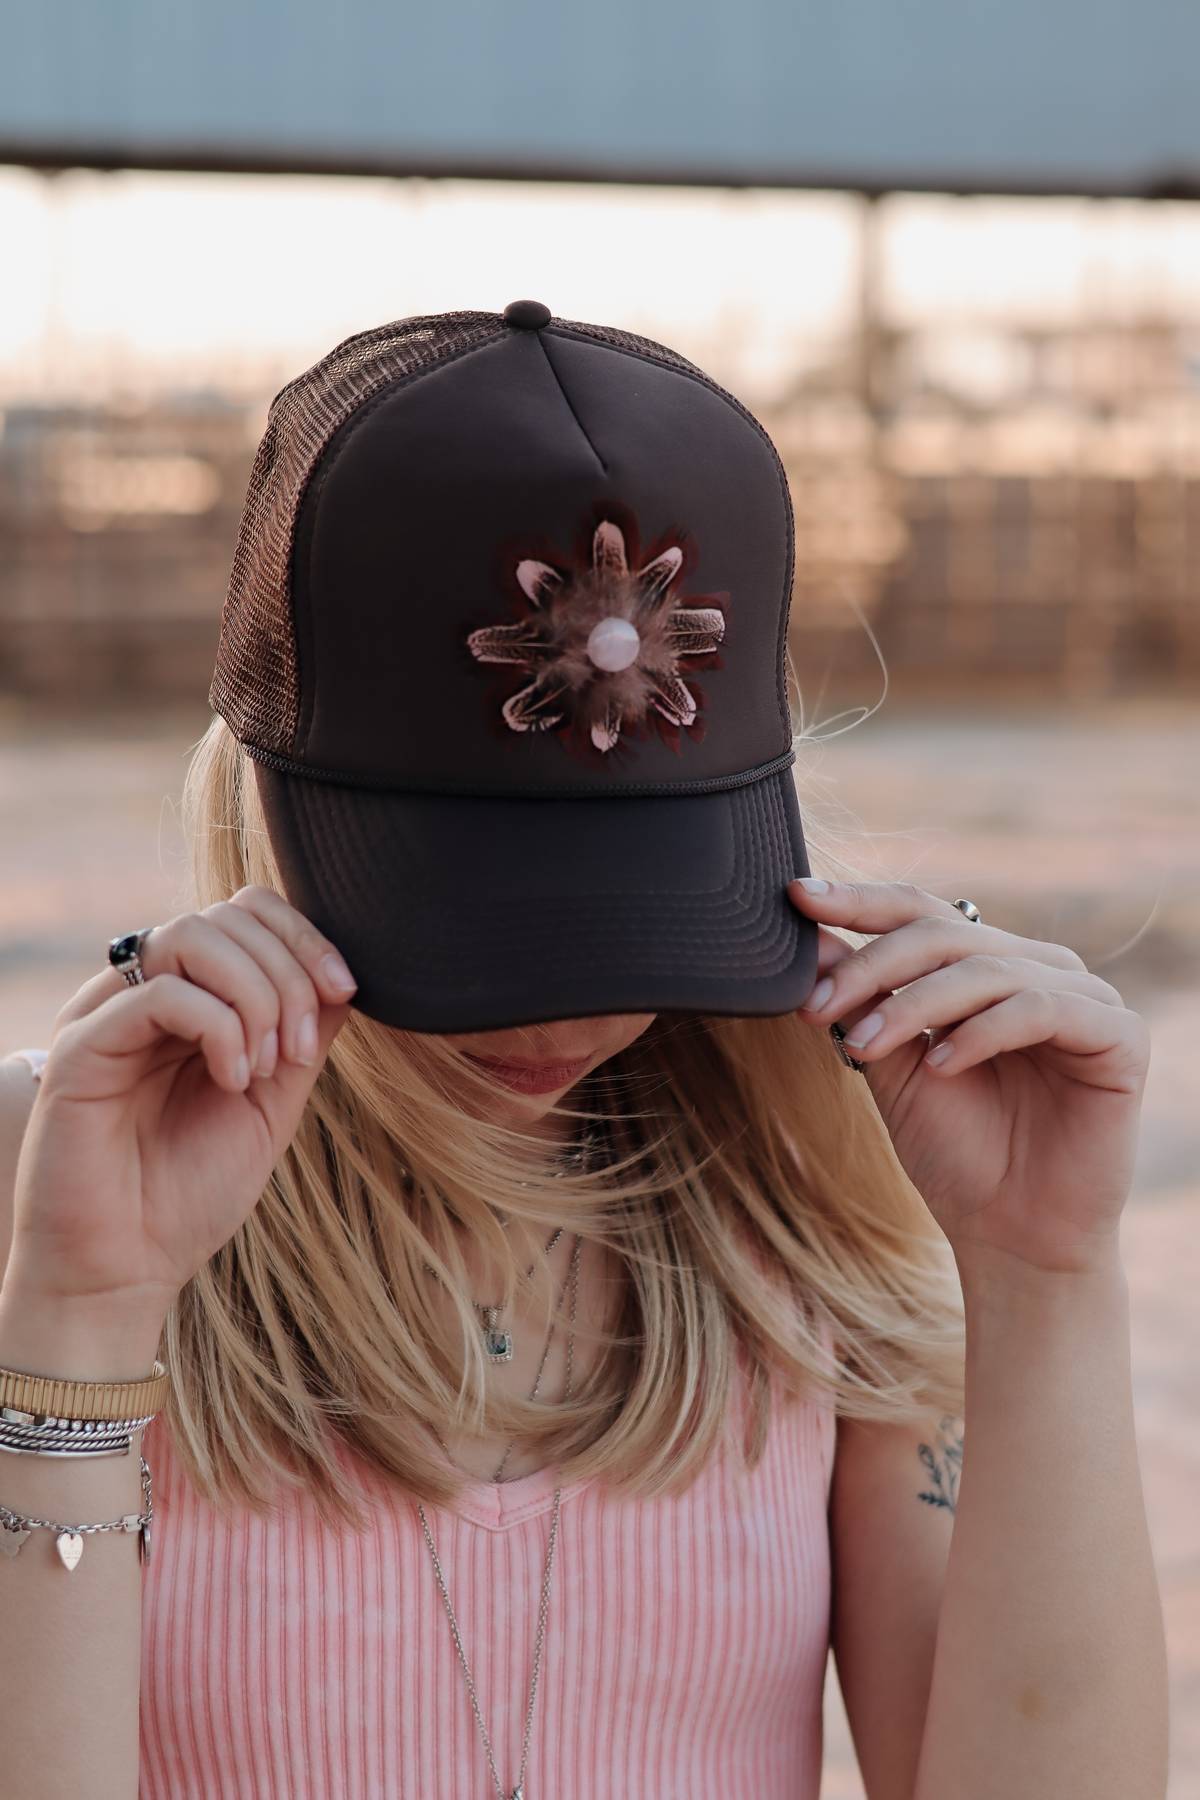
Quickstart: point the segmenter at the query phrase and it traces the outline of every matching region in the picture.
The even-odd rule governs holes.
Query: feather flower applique
[[[529,610],[518,623],[486,626],[471,632],[466,640],[471,653],[481,662],[511,664],[534,677],[503,703],[501,716],[513,731],[541,731],[561,726],[576,730],[600,752],[612,751],[624,730],[662,722],[673,735],[697,722],[700,702],[683,678],[681,659],[713,654],[724,638],[725,615],[712,596],[683,601],[673,592],[685,559],[680,543],[670,545],[631,570],[626,547],[627,530],[611,518],[602,518],[592,531],[589,557],[564,570],[530,556],[517,561],[515,578]]]

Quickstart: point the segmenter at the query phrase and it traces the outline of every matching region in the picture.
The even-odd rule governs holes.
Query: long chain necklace
[[[460,1632],[423,1505],[417,1504],[424,1534],[432,1558],[435,1574],[447,1613],[458,1656],[464,1670],[473,1711],[482,1736],[491,1774],[500,1800],[525,1800],[524,1781],[536,1694],[560,1513],[562,1484],[556,1487],[540,1601],[531,1680],[517,1783],[508,1798],[499,1777],[490,1740],[480,1712],[474,1680],[464,1651]],[[569,1398],[571,1392],[574,1333],[578,1283],[578,1267],[583,1238],[577,1236],[572,1255],[569,1279],[571,1287],[570,1326],[566,1355],[566,1382],[564,1398]],[[553,1332],[552,1328],[543,1354],[531,1398],[536,1396]],[[498,1479],[515,1441],[514,1437],[493,1480]]]

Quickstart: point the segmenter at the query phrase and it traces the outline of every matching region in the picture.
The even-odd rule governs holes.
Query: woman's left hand
[[[1146,1022],[1071,949],[968,920],[952,903],[906,883],[830,884],[826,892],[809,892],[797,880],[786,887],[793,904],[819,926],[818,973],[812,995],[799,1014],[822,1028],[839,1021],[847,1031],[846,1051],[865,1064],[864,1073],[900,1161],[960,1259],[998,1251],[1040,1271],[1086,1271],[1111,1262],[1117,1253],[1120,1216],[1131,1189],[1141,1101],[1151,1052]],[[877,935],[857,949],[838,936],[832,926]],[[860,1046],[850,1040],[877,1018],[881,1028]],[[924,1027],[936,1028],[933,1048],[949,1052],[934,1064]],[[826,998],[818,992],[825,978],[833,984]]]

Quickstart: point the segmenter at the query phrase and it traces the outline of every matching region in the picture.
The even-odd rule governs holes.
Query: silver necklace
[[[484,1315],[482,1328],[486,1352],[492,1362],[505,1362],[513,1360],[514,1340],[511,1331],[499,1330],[496,1321],[503,1305],[490,1305],[476,1301],[472,1304]],[[556,1246],[564,1228],[558,1227],[545,1246],[545,1254],[549,1254]],[[526,1280],[532,1276],[534,1264],[526,1271]]]
[[[562,1488],[556,1487],[541,1594],[533,1660],[533,1666],[517,1784],[507,1797],[497,1771],[491,1744],[479,1707],[474,1681],[463,1647],[460,1633],[423,1505],[417,1504],[425,1538],[432,1558],[435,1574],[447,1613],[458,1656],[464,1670],[473,1711],[481,1733],[490,1769],[500,1800],[525,1800],[524,1781],[538,1678],[560,1512]],[[566,1354],[566,1383],[564,1399],[571,1394],[574,1334],[578,1281],[578,1268],[583,1239],[577,1235],[572,1255],[569,1278],[571,1289],[570,1326]],[[530,1398],[536,1397],[553,1333],[551,1327]],[[509,1443],[493,1481],[498,1481],[516,1438]]]
[[[503,1309],[501,1304],[490,1304],[474,1301],[473,1305],[482,1315],[482,1330],[486,1352],[490,1360],[496,1363],[513,1361],[514,1341],[512,1332],[502,1329],[497,1325],[498,1316]],[[580,1143],[563,1156],[558,1167],[552,1171],[553,1178],[558,1178],[577,1165],[586,1169],[598,1135],[594,1127],[588,1127]],[[550,1254],[561,1237],[563,1228],[559,1226],[545,1245],[545,1254]],[[526,1272],[526,1280],[532,1277],[534,1264]],[[427,1274],[434,1273],[427,1262],[424,1266]],[[517,1185],[527,1188],[530,1183],[523,1181]]]

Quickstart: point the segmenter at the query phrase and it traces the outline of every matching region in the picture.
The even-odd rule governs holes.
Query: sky
[[[0,165],[0,229],[8,263],[0,309],[0,400],[144,393],[211,382],[250,394],[287,379],[352,332],[408,314],[463,307],[499,310],[514,297],[542,298],[556,315],[626,327],[666,342],[710,369],[752,405],[772,391],[782,371],[842,338],[857,317],[864,206],[839,193],[342,177],[249,177],[73,170],[56,177]],[[974,200],[900,194],[883,202],[879,286],[886,316],[899,324],[993,318],[1061,322],[1103,310],[1121,316],[1156,308],[1200,321],[1200,205],[1078,200]]]

